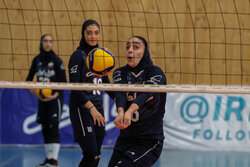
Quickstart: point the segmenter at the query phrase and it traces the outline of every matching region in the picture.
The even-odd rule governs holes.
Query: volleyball
[[[36,89],[35,91],[35,95],[40,99],[45,99],[52,95],[52,89]]]
[[[113,54],[110,50],[106,48],[99,47],[94,49],[93,49],[89,54],[87,58],[87,66],[91,72],[95,75],[100,76],[105,76],[109,74],[114,69],[115,65],[115,59]]]

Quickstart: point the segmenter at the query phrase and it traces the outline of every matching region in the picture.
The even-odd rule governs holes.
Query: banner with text
[[[250,95],[228,95],[204,94],[168,93],[166,108],[166,113],[164,119],[164,131],[165,135],[164,148],[171,149],[227,150],[250,151],[250,102]],[[36,123],[37,98],[26,90],[8,89],[0,89],[0,144],[43,144],[43,140],[41,132],[41,126]],[[107,132],[104,142],[104,146],[113,146],[120,131],[114,126],[113,121],[116,115],[116,108],[113,102],[106,93],[103,97],[103,103],[105,118],[107,122],[106,128]],[[71,145],[75,144],[73,138],[73,133],[69,116],[69,108],[68,104],[69,98],[69,91],[65,91],[65,103],[63,107],[63,111],[60,126],[60,130],[61,144],[66,145]]]
[[[0,89],[0,144],[43,144],[43,139],[40,124],[37,124],[36,121],[37,105],[38,101],[35,95],[31,95],[28,90],[8,89]],[[105,117],[107,122],[106,127],[107,134],[104,141],[104,146],[113,146],[120,131],[114,126],[113,121],[116,115],[116,108],[114,104],[113,100],[111,100],[107,94],[104,94],[103,99],[103,104]],[[61,144],[66,145],[74,145],[73,132],[69,116],[69,108],[68,104],[69,100],[69,95],[70,91],[65,91],[65,102],[63,108],[60,124],[60,136]]]
[[[249,151],[250,145],[250,95],[229,95],[207,94],[196,94],[174,93],[169,93],[167,99],[166,112],[164,120],[164,129],[165,137],[164,148],[171,149],[216,150],[228,150]]]

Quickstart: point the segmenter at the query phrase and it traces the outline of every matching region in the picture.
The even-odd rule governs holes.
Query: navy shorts
[[[105,127],[103,126],[99,127],[98,125],[94,125],[92,117],[88,109],[73,102],[73,100],[70,100],[70,106],[69,104],[70,110],[70,117],[73,129],[75,142],[78,142],[84,152],[100,152],[100,151],[104,136],[106,135]],[[103,115],[103,110],[102,106],[98,106],[96,105],[97,110]]]
[[[39,101],[38,105],[37,122],[44,125],[54,124],[58,124],[61,118],[61,115],[63,104],[62,104],[60,99],[58,98],[47,102],[45,102]]]
[[[109,163],[108,167],[151,167],[158,159],[161,153],[163,146],[163,142],[162,140],[150,139],[138,140],[134,140],[122,139],[118,137],[118,138],[115,145],[113,153],[109,162]]]

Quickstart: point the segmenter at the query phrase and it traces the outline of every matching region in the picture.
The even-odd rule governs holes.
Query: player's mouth
[[[134,57],[130,56],[127,57],[127,58],[129,61],[134,60]]]

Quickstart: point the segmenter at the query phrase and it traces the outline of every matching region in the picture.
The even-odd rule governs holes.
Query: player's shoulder
[[[118,76],[123,78],[123,77],[127,75],[127,73],[126,68],[127,70],[126,66],[122,66],[124,67],[119,67],[114,70],[113,74],[113,78],[117,78]]]
[[[87,54],[82,50],[78,48],[72,53],[72,56],[86,56]]]
[[[165,84],[167,83],[165,74],[160,67],[154,65],[148,69],[148,72],[146,76],[148,83],[157,84]]]
[[[155,65],[153,65],[148,69],[150,73],[159,74],[165,75],[162,69],[159,67]]]
[[[33,64],[38,63],[39,59],[39,54],[35,56],[32,61]]]
[[[37,55],[33,58],[33,61],[37,61],[38,60],[40,55],[39,54]]]
[[[114,74],[116,72],[123,72],[124,73],[126,71],[127,67],[125,66],[121,66],[123,67],[119,67],[114,70]]]
[[[75,61],[73,60],[78,61],[82,61],[84,56],[86,56],[86,53],[83,51],[79,49],[76,49],[72,54],[70,58],[71,61]]]
[[[54,54],[53,55],[53,60],[57,63],[61,64],[63,61],[62,60],[58,55]]]

